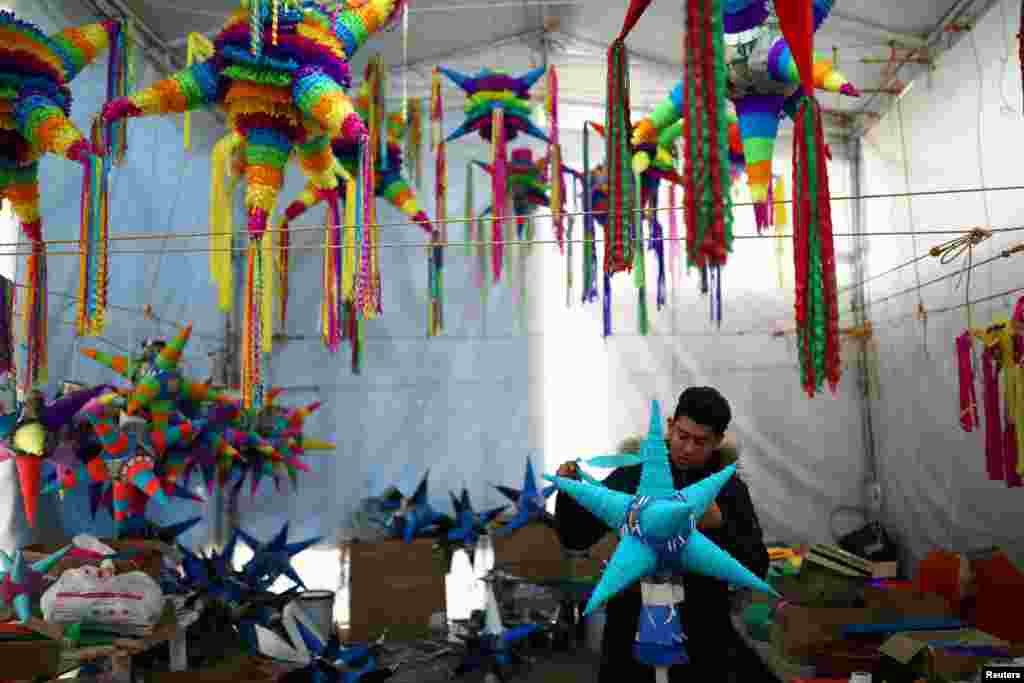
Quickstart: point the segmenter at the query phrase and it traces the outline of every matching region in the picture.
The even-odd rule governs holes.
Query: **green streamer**
[[[808,245],[810,253],[808,290],[813,302],[813,314],[810,318],[813,347],[814,389],[820,389],[825,379],[827,337],[827,314],[824,297],[824,277],[822,255],[820,213],[818,203],[816,131],[815,103],[809,99],[805,105],[805,142],[807,146],[807,181],[810,200],[810,214],[808,222]]]

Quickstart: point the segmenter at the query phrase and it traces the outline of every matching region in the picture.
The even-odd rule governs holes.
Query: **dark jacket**
[[[730,621],[730,597],[728,585],[722,581],[694,574],[686,574],[683,579],[686,601],[679,606],[690,664],[671,668],[670,681],[726,681],[730,678],[722,666],[730,666],[740,676],[738,680],[771,681],[775,678],[763,669],[756,654],[743,644]],[[716,500],[722,513],[723,524],[719,529],[704,531],[708,537],[758,576],[765,578],[769,567],[769,558],[758,519],[746,484],[735,475],[723,487]],[[641,606],[639,585],[612,598],[606,605],[606,621],[603,635],[599,683],[623,682],[644,683],[654,680],[654,670],[636,661],[633,652]],[[568,549],[582,550],[591,546],[609,532],[608,527],[570,497],[559,494],[556,500],[556,527],[563,543]],[[628,466],[613,471],[603,482],[609,489],[634,494],[640,482],[641,466]],[[716,453],[706,467],[698,471],[684,471],[673,468],[674,484],[679,489],[722,469],[722,457]]]

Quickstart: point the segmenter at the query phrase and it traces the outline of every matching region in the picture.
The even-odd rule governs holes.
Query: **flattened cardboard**
[[[353,542],[346,545],[349,561],[350,620],[349,635],[353,640],[367,640],[375,638],[385,631],[394,637],[422,637],[429,633],[431,615],[445,609],[445,589],[444,574],[434,552],[432,539],[417,539],[408,545],[398,538],[373,542]]]
[[[843,629],[850,624],[873,623],[878,621],[879,616],[876,610],[865,608],[806,607],[795,605],[788,605],[776,613],[775,623],[779,628],[778,634],[782,653],[789,657],[806,657],[818,651],[821,646],[843,640]]]
[[[557,580],[566,577],[569,570],[566,557],[556,532],[546,525],[534,523],[521,528],[506,536],[492,536],[495,562],[496,567],[502,567],[511,574],[533,581],[542,581]]]
[[[961,629],[959,630],[906,632],[894,634],[880,646],[879,651],[885,656],[906,667],[913,668],[915,673],[925,673],[931,670],[937,675],[956,680],[973,675],[990,658],[966,655],[939,649],[931,649],[927,643],[936,641],[955,642],[971,646],[985,646],[1009,648],[1009,644],[987,633],[974,629]],[[919,663],[923,671],[917,671],[915,660],[920,654],[924,657]]]

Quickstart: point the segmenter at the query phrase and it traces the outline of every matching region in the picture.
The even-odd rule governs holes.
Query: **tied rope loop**
[[[973,268],[973,247],[992,237],[992,231],[977,227],[972,229],[965,235],[937,246],[929,250],[929,256],[940,258],[940,263],[944,265],[951,263],[960,257],[966,252],[967,256],[967,265],[957,279],[953,289],[959,289],[961,283],[966,275],[965,306],[967,310],[967,319],[968,329],[973,328],[973,311],[970,300],[970,290],[971,272]]]
[[[977,227],[970,230],[968,234],[929,249],[929,255],[940,259],[941,264],[946,265],[954,261],[966,251],[970,251],[976,246],[992,237],[992,231]],[[1019,248],[1024,248],[1022,244]]]

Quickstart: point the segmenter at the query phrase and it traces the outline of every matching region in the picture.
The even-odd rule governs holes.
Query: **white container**
[[[850,674],[849,683],[872,683],[872,674],[869,672],[854,672]]]
[[[334,612],[335,592],[326,590],[312,590],[298,594],[295,601],[302,610],[325,637],[329,637],[334,631]]]

